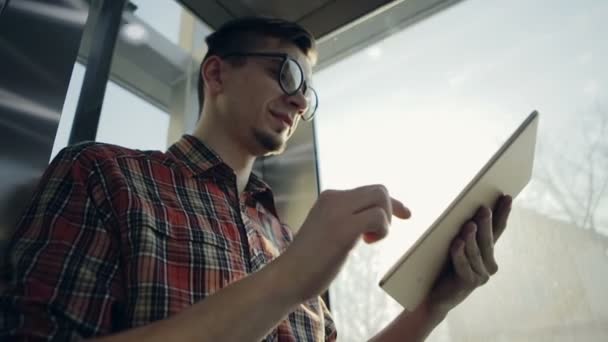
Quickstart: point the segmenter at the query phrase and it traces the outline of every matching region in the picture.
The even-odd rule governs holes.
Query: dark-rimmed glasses
[[[281,59],[281,65],[280,70],[277,76],[277,81],[285,94],[291,97],[301,90],[307,102],[307,107],[302,115],[302,119],[306,121],[312,120],[318,107],[318,98],[316,92],[307,82],[302,68],[298,61],[293,58],[286,53],[274,53],[252,52],[233,52],[221,56],[222,58],[235,57],[257,57]]]

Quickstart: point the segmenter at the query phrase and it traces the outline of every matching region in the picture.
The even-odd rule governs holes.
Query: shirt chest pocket
[[[218,232],[220,228],[216,220],[207,220],[201,224],[192,227],[168,224],[162,224],[146,225],[143,229],[148,231],[143,233],[149,236],[153,241],[152,246],[154,250],[149,252],[151,252],[166,260],[168,264],[173,265],[190,267],[194,270],[198,269],[209,270],[230,270],[232,256],[229,241]],[[144,241],[149,238],[144,237]]]
[[[238,245],[231,241],[221,234],[222,228],[217,220],[206,218],[191,226],[165,222],[140,216],[130,220],[127,235],[128,250],[127,261],[127,276],[130,280],[131,285],[146,283],[168,284],[169,288],[187,290],[205,296],[243,276],[244,270],[239,261],[241,254],[238,249]],[[194,285],[193,289],[187,288]]]

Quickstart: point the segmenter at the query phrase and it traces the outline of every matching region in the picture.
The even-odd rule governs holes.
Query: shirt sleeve
[[[117,320],[112,314],[117,307],[120,290],[117,285],[119,258],[117,237],[112,235],[104,226],[103,216],[93,202],[91,176],[94,172],[93,164],[82,157],[82,146],[78,149],[72,148],[64,149],[53,161],[43,176],[31,203],[21,220],[8,246],[6,257],[9,272],[9,282],[6,289],[0,296],[0,340],[47,340],[68,341],[108,333],[112,330],[112,322]]]

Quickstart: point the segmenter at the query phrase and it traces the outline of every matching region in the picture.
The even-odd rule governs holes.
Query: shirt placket
[[[256,231],[256,226],[250,217],[248,204],[249,198],[249,194],[245,193],[240,197],[239,203],[240,209],[240,213],[248,241],[251,259],[252,272],[258,271],[268,263],[268,259],[266,257],[262,242],[260,240],[260,232]]]
[[[260,241],[259,233],[256,230],[255,225],[250,218],[249,214],[248,203],[250,198],[248,194],[244,193],[239,199],[240,214],[248,240],[248,242],[250,249],[252,272],[256,272],[268,263]],[[263,342],[274,342],[278,341],[278,333],[275,328],[269,335],[264,338]]]

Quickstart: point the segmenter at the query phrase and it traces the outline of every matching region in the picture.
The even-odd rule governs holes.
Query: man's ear
[[[210,93],[210,94],[214,95],[222,91],[223,85],[222,75],[223,69],[223,61],[217,56],[211,56],[203,63],[203,67],[201,68],[201,72],[204,83],[207,87]]]

